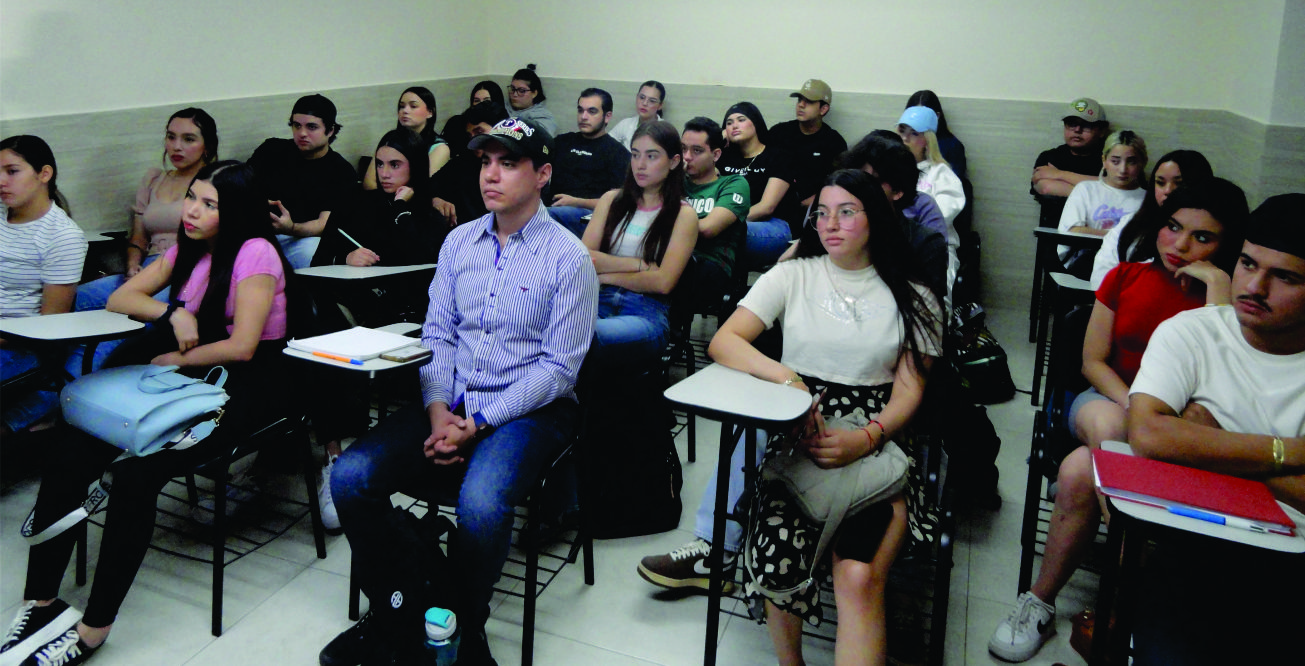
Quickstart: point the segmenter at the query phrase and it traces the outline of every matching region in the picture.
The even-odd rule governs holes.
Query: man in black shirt
[[[613,103],[611,95],[606,91],[595,87],[583,90],[577,102],[577,124],[579,131],[560,135],[555,140],[554,172],[549,190],[552,194],[550,212],[551,216],[578,236],[582,236],[586,223],[582,218],[592,213],[601,194],[621,186],[630,163],[630,152],[608,134],[607,127],[612,115]]]
[[[358,190],[358,176],[347,160],[329,147],[342,127],[336,122],[336,106],[327,98],[318,94],[303,96],[295,103],[288,123],[294,139],[268,138],[248,160],[259,185],[269,199],[271,223],[288,260],[295,269],[309,266],[333,210],[345,210],[352,206]]]
[[[823,80],[809,79],[803,85],[801,89],[789,95],[796,100],[796,119],[775,125],[771,128],[767,143],[782,148],[794,158],[795,198],[804,209],[812,203],[824,180],[833,169],[836,158],[847,149],[847,143],[839,133],[823,121],[824,116],[829,112],[832,100],[832,90]]]
[[[1075,185],[1085,180],[1096,180],[1102,168],[1102,147],[1110,129],[1104,110],[1096,100],[1089,98],[1080,98],[1071,102],[1063,119],[1065,143],[1056,148],[1044,151],[1036,159],[1031,181],[1031,193],[1041,206],[1039,226],[1056,228],[1068,196]]]

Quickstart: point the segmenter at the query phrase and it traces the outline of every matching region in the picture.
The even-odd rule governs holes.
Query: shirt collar
[[[520,230],[508,237],[519,236],[527,250],[536,255],[542,247],[545,234],[548,229],[547,225],[552,225],[554,223],[541,199],[535,213]],[[497,214],[492,212],[485,217],[480,238],[496,240],[496,233],[494,229]]]

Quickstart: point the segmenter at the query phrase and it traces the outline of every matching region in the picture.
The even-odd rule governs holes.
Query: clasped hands
[[[880,449],[883,443],[883,433],[879,431],[877,436],[872,435],[873,428],[844,429],[826,428],[824,418],[816,405],[812,407],[795,432],[797,449],[809,458],[820,468],[831,469],[848,465],[863,457],[873,454]]]
[[[430,409],[432,433],[423,443],[424,455],[435,464],[447,465],[465,462],[476,439],[477,431],[473,419],[460,417],[451,411],[442,403],[434,403]]]

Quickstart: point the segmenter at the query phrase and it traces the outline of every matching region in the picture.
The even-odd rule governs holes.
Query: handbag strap
[[[764,595],[773,598],[787,594],[801,592],[814,583],[817,564],[833,538],[847,513],[854,498],[852,484],[844,482],[837,483],[838,495],[832,505],[834,507],[824,524],[812,559],[808,578],[796,586],[783,590],[771,590],[760,585],[755,574],[756,564],[752,554],[752,548],[745,546],[743,550],[744,568],[755,587]],[[841,476],[847,477],[853,465],[837,468]]]
[[[101,510],[108,499],[112,484],[112,464],[134,456],[129,451],[125,451],[110,463],[104,475],[90,484],[87,497],[82,504],[41,531],[35,533],[35,508],[32,509],[20,528],[20,534],[26,539],[29,546],[35,546],[61,534]],[[212,418],[201,422],[187,429],[164,445],[160,450],[169,450],[178,451],[190,448],[209,436],[218,425],[224,410],[218,409]],[[225,381],[225,369],[219,381]]]

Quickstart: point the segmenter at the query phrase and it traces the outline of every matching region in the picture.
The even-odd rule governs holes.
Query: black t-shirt
[[[322,158],[307,160],[302,158],[299,150],[291,139],[269,138],[249,157],[248,164],[254,170],[256,181],[269,200],[281,200],[295,222],[306,222],[318,218],[323,211],[346,210],[352,207],[360,190],[356,171],[342,155],[330,149]]]
[[[793,185],[794,180],[793,161],[782,148],[768,146],[759,154],[751,158],[744,158],[736,146],[728,146],[717,163],[718,170],[722,175],[731,174],[742,175],[749,184],[752,205],[756,205],[763,199],[766,187],[771,178],[777,178],[790,184],[788,191],[775,210],[774,216],[789,222],[792,225],[797,225],[800,221],[801,213],[796,210]]]
[[[608,134],[596,139],[587,139],[579,131],[556,136],[554,147],[553,174],[550,190],[553,195],[564,194],[579,198],[592,199],[600,197],[603,193],[621,186],[630,164],[630,151]]]
[[[804,134],[797,119],[774,125],[767,136],[768,146],[778,147],[793,157],[795,201],[799,202],[818,192],[825,178],[833,171],[836,160],[847,148],[847,143],[839,133],[827,124],[823,124],[817,132],[811,135]]]
[[[1068,146],[1063,144],[1056,148],[1044,151],[1036,159],[1034,169],[1051,163],[1061,170],[1088,176],[1097,176],[1102,168],[1102,159],[1099,153],[1094,150],[1084,155],[1075,155]],[[1041,206],[1040,217],[1040,227],[1056,227],[1066,201],[1064,197],[1041,195],[1031,186],[1030,192]]]

